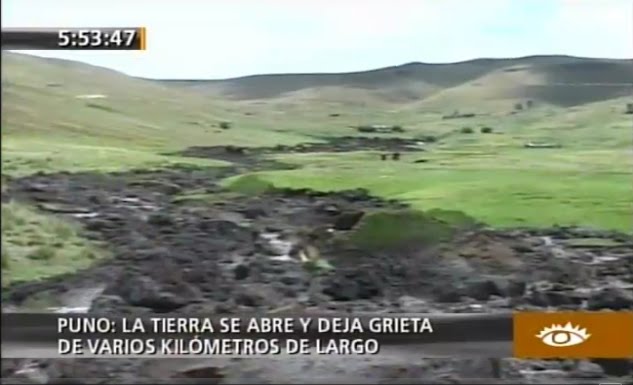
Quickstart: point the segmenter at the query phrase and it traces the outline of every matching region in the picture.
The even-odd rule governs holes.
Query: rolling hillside
[[[134,168],[161,167],[179,163],[219,165],[219,160],[164,155],[191,146],[229,145],[256,146],[289,145],[358,134],[353,125],[372,123],[396,124],[406,128],[400,136],[411,138],[439,137],[443,139],[399,163],[382,163],[374,153],[360,150],[348,153],[280,154],[277,159],[302,166],[299,170],[270,170],[264,176],[276,185],[310,187],[325,190],[363,187],[383,197],[403,200],[421,209],[451,207],[495,225],[548,225],[554,223],[578,223],[630,230],[630,116],[624,113],[630,95],[628,86],[599,86],[586,83],[613,82],[628,76],[630,62],[548,57],[533,58],[529,67],[520,60],[485,60],[449,65],[428,65],[426,76],[405,82],[391,68],[351,76],[356,86],[333,85],[299,89],[262,100],[231,100],[184,87],[130,77],[117,72],[80,63],[3,53],[2,174],[11,177],[45,171],[110,171]],[[388,104],[387,98],[406,89],[424,89],[424,99]],[[458,107],[460,111],[472,109],[479,114],[467,119],[443,119],[443,112]],[[511,114],[514,101],[534,96],[535,107]],[[582,83],[573,93],[553,93],[559,81]],[[529,142],[561,143],[561,148],[535,150],[523,148]],[[411,64],[403,77],[419,74],[426,65]],[[302,82],[322,75],[287,75]],[[273,76],[261,75],[254,80],[284,79],[283,75]],[[219,128],[222,121],[231,121],[231,129]],[[209,90],[207,81],[192,84]],[[483,127],[493,128],[491,133],[483,134]],[[482,110],[482,103],[489,103],[490,109]],[[449,76],[458,67],[458,76]]]
[[[447,64],[414,63],[362,72],[329,74],[284,74],[258,75],[222,80],[165,80],[167,84],[187,87],[211,94],[238,100],[269,99],[297,97],[307,100],[329,99],[344,102],[360,92],[384,103],[420,103],[428,100],[431,106],[438,104],[458,104],[482,98],[489,100],[530,99],[547,104],[561,106],[571,106],[594,102],[630,95],[633,82],[633,62],[629,60],[598,59],[563,56],[533,56],[513,59],[483,59]]]

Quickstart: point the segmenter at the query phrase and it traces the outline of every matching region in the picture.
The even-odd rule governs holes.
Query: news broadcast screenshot
[[[2,2],[1,162],[2,384],[550,384],[633,385],[633,98],[633,0],[108,0],[8,0]]]

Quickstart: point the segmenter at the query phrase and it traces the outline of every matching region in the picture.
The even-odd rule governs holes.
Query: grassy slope
[[[363,99],[356,89],[354,99],[333,100],[301,91],[292,98],[287,97],[256,101],[225,101],[211,96],[128,77],[114,72],[76,63],[3,53],[2,174],[22,175],[41,170],[110,170],[178,162],[193,162],[217,166],[219,162],[163,156],[163,152],[195,145],[239,144],[251,146],[305,142],[321,136],[354,134],[348,126],[361,123],[388,123],[405,125],[407,137],[458,132],[465,125],[476,129],[475,135],[453,134],[423,153],[407,156],[400,162],[379,162],[375,153],[285,155],[278,158],[306,166],[298,171],[270,171],[262,174],[276,184],[331,189],[366,187],[379,194],[412,202],[416,207],[458,209],[496,226],[517,225],[580,224],[631,231],[631,156],[630,116],[621,114],[627,99],[614,99],[568,108],[542,102],[530,111],[509,115],[514,100],[511,87],[497,82],[495,65],[484,71],[485,60],[467,71],[452,84],[440,76],[445,90],[428,99],[440,104],[388,104],[373,97],[378,90]],[[83,267],[99,254],[68,225],[28,207],[3,205],[3,258],[7,258],[13,280],[59,273],[64,266]],[[441,114],[451,100],[486,113],[473,119],[441,120]],[[443,99],[462,86],[464,76],[479,77],[489,74],[475,92],[457,92],[460,99]],[[524,150],[521,145],[530,140],[562,142],[565,147],[555,150]],[[523,78],[501,71],[514,82],[547,81],[542,78]],[[234,121],[234,129],[219,130],[216,123],[225,120]],[[80,94],[106,94],[107,99],[76,99]],[[493,126],[495,133],[486,135],[478,133],[479,126]],[[428,163],[412,164],[412,157],[429,159]],[[492,103],[481,103],[482,95]]]
[[[102,257],[107,254],[100,250],[96,244],[81,238],[78,228],[74,225],[51,216],[44,215],[29,207],[18,203],[2,203],[2,282],[5,286],[17,281],[31,280],[44,276],[61,274],[87,267],[98,258]]]
[[[420,208],[433,207],[462,210],[470,215],[498,226],[575,224],[632,231],[631,211],[633,207],[630,160],[633,139],[630,134],[630,117],[622,113],[626,99],[615,99],[568,109],[548,107],[513,115],[499,113],[474,119],[438,120],[434,114],[418,114],[418,123],[409,126],[409,135],[438,134],[457,131],[463,126],[475,127],[475,134],[452,134],[439,144],[430,146],[426,152],[407,155],[401,163],[381,162],[375,153],[358,153],[341,155],[321,154],[287,155],[278,158],[304,165],[305,169],[263,173],[266,179],[280,186],[302,185],[325,190],[365,187],[378,194],[407,201]],[[530,141],[556,142],[564,145],[561,149],[524,149],[523,144]],[[494,134],[480,134],[477,129],[482,126],[494,127]],[[410,113],[398,121],[415,121],[415,116]],[[412,164],[412,159],[429,159],[427,163]]]
[[[254,118],[249,120],[226,103],[139,80],[108,70],[60,60],[49,60],[21,55],[3,53],[3,96],[2,133],[3,173],[16,174],[43,169],[110,169],[162,164],[166,162],[184,161],[211,164],[199,160],[166,158],[158,153],[194,145],[212,145],[220,143],[239,143],[247,145],[256,145],[280,142],[295,143],[306,139],[299,135],[278,135],[268,132],[265,127]],[[236,116],[241,119],[239,131],[221,130],[216,125],[223,120],[235,120]],[[106,99],[78,99],[77,95],[104,94]]]

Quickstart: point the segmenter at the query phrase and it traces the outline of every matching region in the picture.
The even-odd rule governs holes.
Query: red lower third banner
[[[590,312],[576,312],[523,312],[515,313],[513,317],[513,349],[515,357],[540,359],[551,358],[566,358],[573,359],[596,358],[616,359],[633,358],[633,312],[612,311]]]

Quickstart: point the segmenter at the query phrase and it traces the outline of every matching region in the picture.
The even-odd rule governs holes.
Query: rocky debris
[[[147,220],[148,223],[155,226],[169,226],[173,224],[173,218],[169,215],[162,213],[157,213],[149,216]]]
[[[371,299],[381,295],[383,284],[375,273],[368,269],[360,270],[341,270],[336,271],[330,276],[324,279],[321,284],[323,288],[322,292],[336,301],[341,301],[364,300]]]
[[[164,313],[173,311],[182,307],[190,301],[188,298],[182,297],[167,290],[151,278],[146,276],[126,276],[118,282],[118,284],[113,288],[118,295],[130,305],[135,306],[148,308],[158,313]]]
[[[602,288],[588,299],[588,308],[591,310],[604,310],[602,309],[620,310],[633,309],[633,285],[627,289],[613,286]]]
[[[421,151],[417,140],[401,138],[347,136],[341,137],[326,138],[321,142],[299,144],[294,146],[282,145],[266,147],[249,148],[234,146],[190,147],[176,155],[193,157],[210,158],[252,165],[259,163],[268,167],[279,167],[288,168],[292,165],[262,160],[260,156],[287,153],[334,152],[365,151],[390,151],[394,152]]]
[[[597,379],[605,377],[605,373],[602,367],[595,363],[588,361],[581,361],[571,370],[570,375],[575,378],[582,379]]]
[[[405,295],[400,297],[397,301],[399,309],[404,313],[427,313],[431,312],[432,307],[429,302],[423,299]]]
[[[379,200],[362,189],[332,193],[293,189],[278,190],[256,196],[241,196],[229,199],[218,205],[173,204],[169,185],[188,190],[220,192],[214,181],[231,174],[232,169],[139,171],[104,175],[86,173],[33,176],[12,181],[6,193],[19,201],[52,203],[67,202],[95,213],[98,217],[77,217],[92,238],[108,244],[112,258],[82,272],[35,283],[16,284],[4,290],[3,309],[46,292],[56,296],[95,282],[107,282],[107,289],[92,302],[91,314],[190,314],[194,312],[230,314],[246,311],[270,311],[287,305],[322,310],[401,312],[491,312],[515,308],[630,309],[633,278],[631,239],[627,235],[571,228],[494,230],[477,229],[457,235],[446,244],[434,247],[362,252],[339,242],[329,242],[329,230],[352,232],[365,213],[377,208],[402,208],[404,204]],[[630,373],[630,362],[595,361],[572,367],[559,362],[509,361],[421,360],[401,366],[382,363],[371,370],[366,362],[354,368],[369,382],[381,382],[401,371],[401,383],[413,382],[406,376],[429,382],[463,382],[468,378],[496,378],[501,382],[574,383],[573,376],[594,380],[602,368],[603,376],[623,377]],[[162,381],[175,373],[147,373],[144,360],[74,360],[73,364],[53,360],[45,370],[50,383],[75,378],[101,379],[101,383]],[[334,270],[323,272],[308,272],[297,261],[272,259],[289,254],[299,233],[309,235]],[[590,247],[570,247],[563,241],[586,238],[617,239],[617,245],[594,241]],[[279,371],[279,364],[271,363],[255,377],[268,381]],[[220,382],[232,382],[245,363],[234,363],[232,375],[222,369]],[[300,367],[294,374],[300,379],[315,371]],[[352,374],[348,364],[337,375],[342,378]],[[191,382],[214,373],[191,374]],[[558,258],[551,254],[556,247],[565,252]],[[332,376],[331,365],[325,373]],[[144,183],[153,179],[160,183]]]
[[[498,278],[483,278],[474,280],[468,284],[466,291],[467,296],[480,301],[485,301],[489,299],[493,296],[504,297],[510,295],[509,289],[511,284],[505,280]]]
[[[249,277],[250,273],[250,269],[248,265],[244,264],[238,264],[234,269],[234,276],[236,280],[243,280]]]
[[[186,368],[176,373],[171,377],[181,383],[183,382],[189,384],[189,383],[208,384],[220,384],[225,377],[220,368],[212,366],[202,366],[198,367]]]

